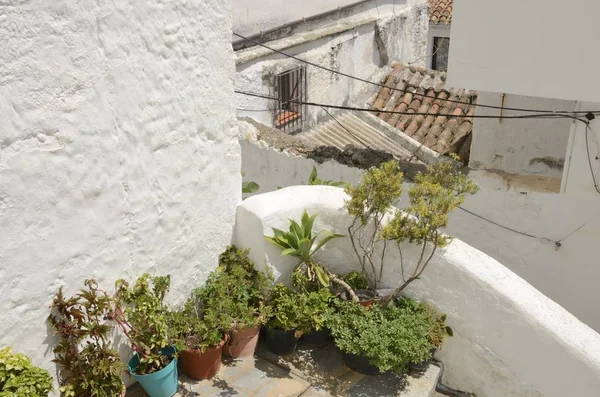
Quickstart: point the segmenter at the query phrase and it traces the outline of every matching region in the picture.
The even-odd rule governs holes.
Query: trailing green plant
[[[47,397],[50,392],[53,391],[53,381],[48,371],[32,365],[31,358],[19,353],[14,353],[10,347],[0,349],[0,397]]]
[[[345,183],[341,181],[323,180],[322,180],[318,177],[317,170],[315,166],[314,165],[308,181],[308,185],[326,185],[330,186],[341,187],[345,186]]]
[[[151,374],[167,366],[173,358],[161,352],[170,344],[167,333],[167,320],[169,316],[169,310],[163,301],[170,287],[170,276],[153,276],[146,273],[138,278],[132,288],[126,280],[121,279],[116,282],[115,307],[114,319],[129,340],[134,350],[139,356],[140,365],[135,370],[137,375]]]
[[[376,303],[367,310],[362,306],[351,302],[336,300],[336,309],[327,316],[327,324],[330,329],[336,344],[343,352],[367,358],[370,364],[375,366],[382,372],[391,371],[404,372],[410,362],[423,362],[431,357],[431,346],[428,338],[429,326],[429,320],[427,314],[418,312],[392,304],[388,305]]]
[[[419,173],[408,193],[410,206],[403,211],[397,209],[403,190],[403,175],[396,160],[392,160],[364,173],[362,181],[357,186],[347,186],[345,190],[350,198],[346,203],[346,209],[354,220],[348,229],[353,249],[360,263],[362,273],[367,279],[372,289],[377,289],[382,279],[386,263],[386,251],[395,245],[400,254],[400,273],[402,277],[401,283],[387,299],[398,295],[411,283],[420,278],[438,249],[447,246],[453,239],[439,231],[448,225],[448,214],[464,202],[466,195],[477,193],[478,187],[450,161],[442,161],[435,165],[428,167],[426,173]],[[420,251],[417,261],[410,269],[406,269],[402,246],[406,242],[420,246]]]
[[[125,391],[121,376],[125,368],[110,340],[110,334],[115,326],[112,321],[113,313],[113,302],[106,292],[98,289],[96,280],[90,279],[84,282],[85,287],[77,295],[66,299],[61,286],[52,302],[53,313],[47,318],[60,341],[54,349],[55,357],[53,361],[60,366],[60,392],[63,397],[80,396],[114,397]]]
[[[290,219],[289,231],[284,231],[279,229],[273,228],[273,236],[264,236],[267,240],[282,249],[282,255],[289,255],[299,259],[299,263],[295,266],[293,278],[296,284],[304,284],[302,288],[311,289],[310,284],[325,287],[329,286],[330,280],[341,285],[348,290],[354,300],[358,300],[355,294],[347,284],[335,274],[329,271],[321,264],[315,261],[312,257],[317,251],[334,238],[344,237],[344,235],[336,234],[326,230],[317,233],[313,233],[313,227],[317,214],[310,216],[304,209],[300,224],[297,221]],[[317,240],[320,234],[324,236],[317,243]]]
[[[369,284],[368,281],[362,273],[357,271],[352,271],[347,274],[344,278],[347,284],[355,290],[365,290],[369,288]]]

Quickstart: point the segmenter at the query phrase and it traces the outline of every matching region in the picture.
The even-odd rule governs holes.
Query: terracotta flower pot
[[[223,347],[227,339],[225,336],[219,345],[208,349],[203,352],[199,349],[192,349],[179,352],[179,357],[182,373],[188,377],[195,380],[201,380],[208,379],[214,376],[220,369]]]
[[[375,292],[367,290],[356,290],[355,292],[359,298],[359,302],[363,307],[368,308],[374,304],[375,300],[376,296],[377,296]],[[352,300],[350,296],[344,291],[341,295],[341,298],[348,301]]]
[[[241,357],[251,356],[254,354],[259,338],[260,327],[255,327],[251,328],[244,328],[240,330],[232,330],[230,333],[230,337],[223,349],[225,355],[236,358]]]

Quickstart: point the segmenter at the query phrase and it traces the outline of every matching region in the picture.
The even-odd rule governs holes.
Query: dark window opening
[[[276,77],[276,89],[279,101],[275,110],[274,121],[275,127],[290,133],[300,131],[302,127],[305,116],[306,88],[306,69],[302,67],[281,74]]]
[[[433,45],[432,68],[433,70],[447,71],[450,39],[447,37],[434,37]]]

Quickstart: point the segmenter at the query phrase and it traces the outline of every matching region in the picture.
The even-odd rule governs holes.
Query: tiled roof
[[[451,23],[453,7],[453,0],[429,0],[429,22],[437,24],[449,24]]]
[[[387,87],[382,87],[373,96],[370,103],[375,115],[414,139],[440,154],[457,153],[463,161],[468,161],[473,123],[471,116],[475,114],[476,92],[463,89],[445,87],[446,73],[422,68],[411,67],[395,63],[391,71],[381,83]],[[428,115],[418,115],[381,113],[382,110],[412,113],[425,113]],[[468,104],[459,104],[445,100],[459,101]],[[395,88],[402,91],[392,90],[388,87]],[[470,117],[456,117],[464,115]]]

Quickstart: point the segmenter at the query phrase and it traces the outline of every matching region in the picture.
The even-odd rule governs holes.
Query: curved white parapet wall
[[[600,394],[600,336],[569,313],[495,260],[459,240],[455,240],[443,252],[436,256],[421,279],[411,286],[409,294],[432,302],[448,315],[448,323],[453,327],[455,336],[447,341],[438,356],[446,365],[445,381],[451,386],[487,397],[563,397],[567,396],[594,397]],[[252,249],[252,256],[259,266],[270,265],[281,282],[287,280],[296,260],[289,257],[282,257],[279,250],[264,239],[263,234],[271,234],[271,227],[286,229],[290,218],[298,220],[305,208],[310,214],[319,213],[314,230],[328,230],[339,233],[346,233],[350,220],[343,207],[347,197],[341,188],[322,186],[296,186],[248,198],[238,208],[235,240],[238,245]],[[347,237],[331,241],[316,257],[332,270],[343,274],[359,267]],[[383,278],[387,284],[381,287],[392,287],[399,278],[399,267],[387,271]],[[390,254],[388,263],[398,263],[398,257]],[[415,259],[409,249],[408,260]]]

